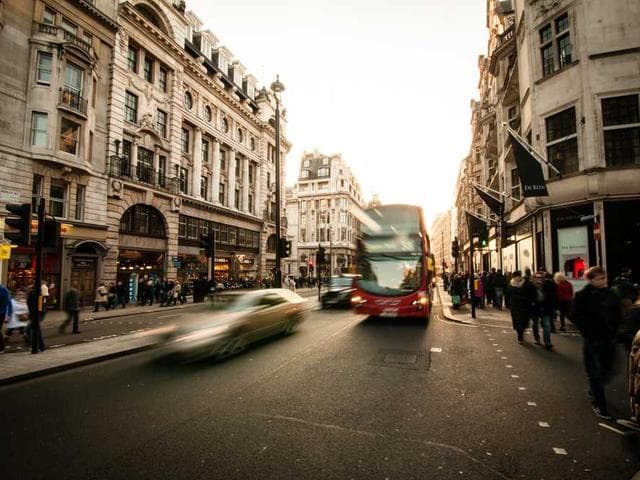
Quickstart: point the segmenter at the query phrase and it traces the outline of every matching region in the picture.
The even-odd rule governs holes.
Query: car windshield
[[[359,263],[360,270],[362,277],[358,282],[359,287],[366,292],[383,295],[402,295],[410,293],[418,289],[423,274],[422,267],[422,254],[378,254],[362,257]]]
[[[245,310],[257,306],[261,297],[260,295],[248,295],[239,295],[225,306],[225,310],[232,312],[237,312]]]
[[[352,280],[354,280],[350,277],[332,277],[330,281],[330,286],[333,287],[350,287],[352,284]]]

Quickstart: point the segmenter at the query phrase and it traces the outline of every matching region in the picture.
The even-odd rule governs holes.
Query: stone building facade
[[[359,231],[358,212],[362,209],[364,202],[359,184],[345,160],[339,154],[328,156],[315,150],[302,156],[298,180],[287,196],[287,211],[288,234],[293,246],[291,256],[284,261],[284,272],[298,277],[313,277],[317,275],[316,254],[319,246],[324,247],[326,254],[330,259],[330,265],[323,274],[336,274],[350,269],[355,265],[356,242]]]
[[[490,36],[488,62],[494,90],[480,99],[495,110],[497,181],[487,178],[485,183],[507,194],[505,221],[509,226],[501,245],[496,229],[491,230],[497,255],[490,258],[490,266],[501,266],[506,270],[543,267],[550,271],[562,271],[579,286],[582,272],[591,265],[602,264],[613,277],[625,266],[631,266],[636,277],[640,272],[640,259],[636,253],[640,243],[640,136],[640,88],[638,36],[640,21],[637,2],[626,0],[595,2],[516,0],[512,2],[489,1],[487,14]],[[543,166],[549,197],[521,198],[518,173],[503,122],[507,122],[561,172]],[[491,156],[480,159],[486,170]]]
[[[241,282],[269,276],[275,262],[275,98],[247,70],[183,3],[166,0],[62,0],[2,1],[0,93],[4,125],[0,132],[0,152],[5,173],[0,180],[4,203],[46,197],[48,212],[63,220],[63,244],[59,252],[46,252],[45,275],[63,291],[74,282],[86,293],[83,303],[91,303],[97,282],[122,281],[130,286],[130,298],[135,298],[139,281],[145,277],[187,280],[207,276],[209,265],[199,246],[200,236],[215,231],[217,251],[211,268],[217,281]],[[10,281],[17,267],[33,271],[28,249],[13,249],[17,256],[4,266]],[[281,176],[289,146],[286,137],[287,116],[283,111],[281,118]],[[22,273],[20,281],[29,282],[28,273]]]
[[[429,230],[430,244],[430,248],[435,257],[435,263],[436,271],[440,274],[444,272],[452,272],[454,268],[454,262],[451,256],[451,244],[453,239],[452,232],[452,217],[451,210],[447,210],[446,212],[438,214],[434,220]]]

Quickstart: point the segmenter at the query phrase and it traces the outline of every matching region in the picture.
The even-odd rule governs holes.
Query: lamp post
[[[279,81],[279,75],[277,75],[276,80],[271,84],[270,88],[274,94],[276,103],[275,116],[275,166],[276,188],[275,195],[276,199],[275,214],[276,244],[275,271],[275,288],[282,288],[281,258],[280,243],[280,226],[281,188],[280,153],[280,122],[279,99],[278,95],[285,90],[284,84]]]
[[[332,244],[332,239],[333,227],[329,226],[328,230],[329,240],[329,276],[330,278],[333,274],[333,265]]]

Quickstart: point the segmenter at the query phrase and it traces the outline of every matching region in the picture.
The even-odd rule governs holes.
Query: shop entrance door
[[[74,265],[71,272],[71,285],[76,287],[80,292],[80,306],[86,306],[93,305],[95,297],[96,282],[95,259],[74,259]]]

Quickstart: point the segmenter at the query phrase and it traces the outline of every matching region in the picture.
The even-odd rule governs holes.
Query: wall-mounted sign
[[[76,268],[93,268],[95,265],[96,259],[92,257],[72,257],[73,267]]]

